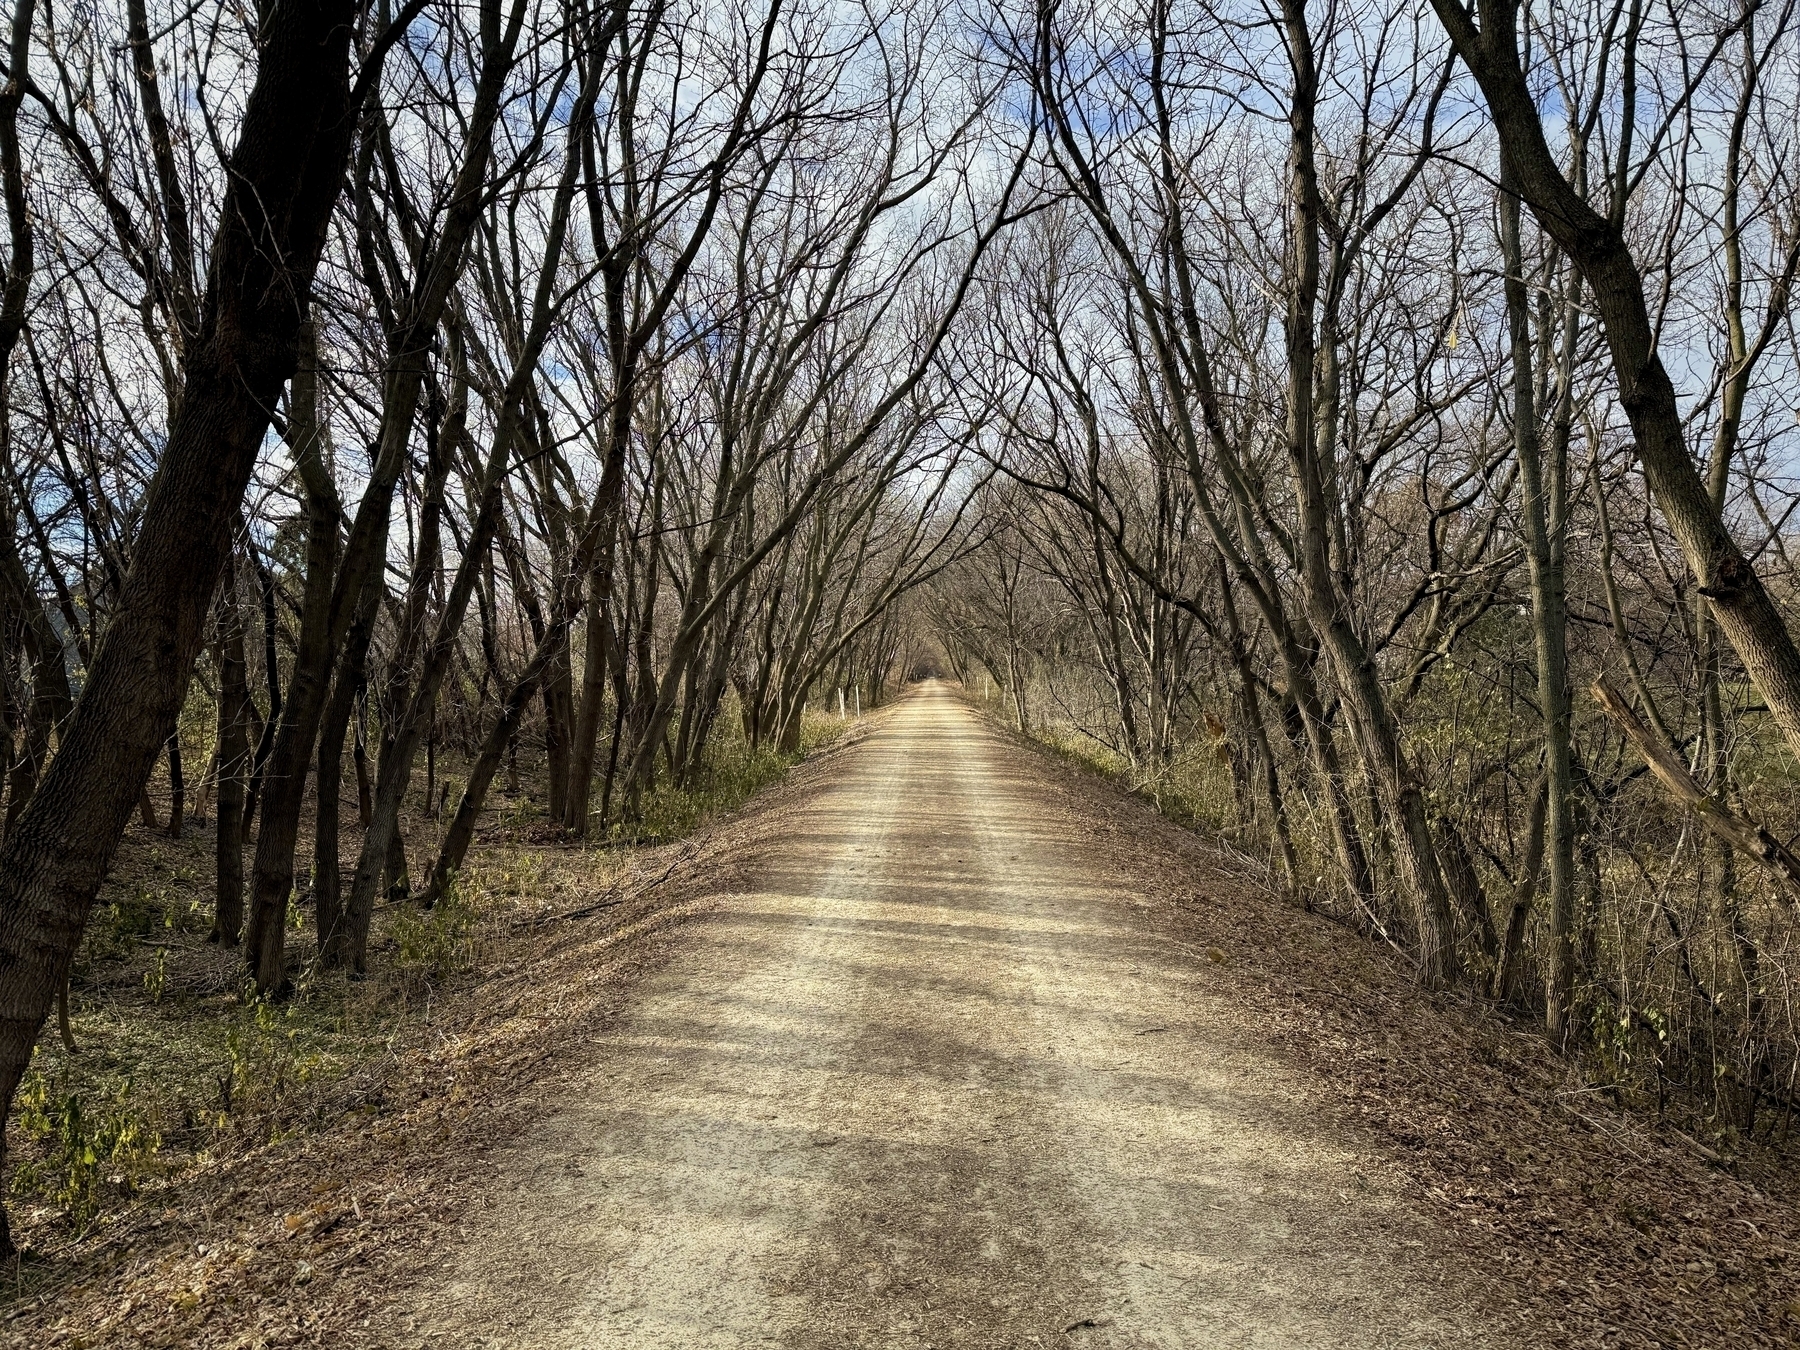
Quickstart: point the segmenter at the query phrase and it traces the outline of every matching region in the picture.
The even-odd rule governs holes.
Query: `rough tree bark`
[[[357,7],[353,0],[278,0],[261,15],[258,68],[229,168],[198,333],[183,373],[185,393],[143,508],[142,521],[118,604],[46,775],[0,851],[0,1110],[9,1106],[129,817],[181,708],[241,500],[280,391],[293,370],[302,299],[309,291],[344,170],[350,131],[349,41]],[[0,1219],[0,1254],[11,1250],[10,1233]]]

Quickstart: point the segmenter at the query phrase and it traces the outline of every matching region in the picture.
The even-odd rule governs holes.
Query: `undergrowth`
[[[664,775],[645,796],[634,818],[613,823],[608,832],[608,843],[632,845],[659,844],[686,837],[710,819],[730,812],[770,785],[780,780],[796,763],[833,742],[849,724],[832,715],[809,712],[803,715],[799,750],[786,754],[765,743],[752,748],[732,720],[724,719],[709,744],[706,760],[690,782],[676,783]]]
[[[1751,941],[1758,981],[1751,988],[1723,924],[1706,922],[1721,902],[1702,893],[1710,852],[1691,829],[1680,830],[1667,848],[1617,827],[1591,851],[1592,884],[1581,899],[1591,917],[1583,973],[1575,985],[1574,1032],[1563,1044],[1567,1064],[1585,1086],[1618,1104],[1671,1119],[1698,1139],[1711,1157],[1729,1162],[1751,1138],[1787,1145],[1795,1116],[1788,950]],[[1103,776],[1152,804],[1163,816],[1234,848],[1280,878],[1279,860],[1258,850],[1271,833],[1260,821],[1241,822],[1230,764],[1202,735],[1190,739],[1167,763],[1147,772],[1069,722],[1045,720],[1032,727],[1029,736],[1062,759]],[[1303,894],[1328,913],[1335,898],[1327,818],[1318,804],[1295,791],[1285,799]],[[1529,1025],[1540,1022],[1539,1005],[1528,1002],[1541,987],[1541,974],[1531,967],[1530,927],[1511,1009]],[[1503,879],[1489,875],[1486,892],[1491,913],[1498,913],[1509,895]],[[1465,932],[1463,959],[1478,973],[1482,955]],[[1755,901],[1754,875],[1740,885],[1747,911]],[[1005,721],[1005,709],[989,703],[987,711]],[[1751,1001],[1749,1017],[1729,1000]]]
[[[1106,778],[1149,803],[1162,815],[1189,829],[1223,841],[1273,875],[1276,860],[1258,851],[1235,814],[1230,767],[1205,743],[1186,745],[1165,763],[1150,769],[1139,768],[1098,740],[1059,722],[1034,726],[1029,737],[1065,761]],[[1290,817],[1302,876],[1321,888],[1328,865],[1323,823],[1311,821],[1303,803],[1290,803]]]
[[[292,989],[279,999],[259,997],[244,974],[242,951],[210,944],[213,835],[210,822],[177,841],[134,825],[92,913],[71,977],[73,1053],[66,1051],[51,1018],[21,1086],[8,1138],[9,1190],[17,1236],[39,1251],[96,1235],[125,1207],[147,1201],[197,1165],[237,1150],[275,1145],[331,1124],[346,1109],[339,1085],[357,1068],[379,1073],[382,1059],[431,1035],[448,999],[477,988],[521,908],[558,906],[614,881],[635,847],[681,839],[779,780],[797,760],[836,739],[846,724],[833,717],[808,717],[798,754],[753,749],[723,726],[702,770],[687,785],[658,781],[633,824],[614,829],[596,846],[574,848],[518,830],[543,814],[533,794],[495,795],[485,818],[490,828],[439,901],[429,909],[409,902],[379,906],[371,939],[371,972],[358,981],[314,969],[310,906],[302,895],[290,906]],[[403,819],[414,863],[436,853],[439,824],[422,813]],[[361,1109],[379,1109],[379,1091],[360,1095]],[[347,821],[346,847],[357,837]]]

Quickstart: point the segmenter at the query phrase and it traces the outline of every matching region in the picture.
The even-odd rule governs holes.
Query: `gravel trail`
[[[750,880],[686,927],[668,959],[636,987],[626,1014],[596,1034],[576,1091],[548,1106],[541,1124],[498,1155],[491,1195],[444,1257],[439,1280],[400,1299],[399,1324],[416,1345],[686,1350],[785,1347],[1426,1347],[1507,1344],[1483,1319],[1450,1244],[1384,1184],[1389,1170],[1366,1145],[1316,1126],[1305,1076],[1266,1051],[1214,979],[1225,953],[1190,947],[1155,899],[1083,855],[1084,822],[1050,785],[1060,769],[991,728],[944,686],[928,683],[887,711],[820,789],[787,810],[779,840],[741,861]]]

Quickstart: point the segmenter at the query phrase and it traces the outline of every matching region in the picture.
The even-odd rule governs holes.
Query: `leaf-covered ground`
[[[1230,854],[1163,819],[1107,782],[1047,760],[1045,779],[1082,826],[1095,865],[1128,871],[1170,933],[1211,963],[1239,1005],[1244,1030],[1314,1084],[1316,1116],[1384,1159],[1385,1178],[1491,1278],[1492,1314],[1518,1325],[1518,1345],[1735,1347],[1800,1345],[1800,1188],[1793,1157],[1756,1145],[1721,1165],[1672,1126],[1618,1106],[1577,1078],[1530,1027],[1478,1001],[1419,992],[1393,955],[1265,893]],[[480,968],[420,988],[430,1008],[409,1003],[391,1046],[302,1093],[307,1119],[259,1139],[234,1136],[174,1179],[146,1181],[134,1202],[109,1212],[82,1241],[51,1243],[16,1272],[0,1342],[30,1345],[381,1345],[381,1313],[441,1263],[445,1249],[484,1222],[495,1152],[550,1109],[585,1062],[580,1045],[630,1001],[633,984],[677,947],[684,924],[710,907],[760,846],[781,836],[783,816],[834,773],[836,750],[810,761],[739,816],[682,844],[637,853],[613,875],[554,872],[561,850],[536,846],[540,879],[479,918]],[[59,1221],[25,1215],[25,1235],[56,1233]]]

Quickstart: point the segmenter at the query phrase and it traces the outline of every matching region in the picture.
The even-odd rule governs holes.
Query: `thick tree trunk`
[[[683,764],[684,773],[697,773],[704,767],[706,751],[711,732],[716,725],[725,692],[729,685],[730,657],[735,651],[747,605],[740,605],[716,647],[712,664],[699,695],[699,704]]]
[[[179,714],[243,494],[280,391],[294,367],[296,334],[345,167],[350,129],[348,58],[356,6],[346,0],[302,4],[281,0],[265,9],[258,33],[258,67],[228,174],[199,331],[184,370],[184,394],[142,511],[142,522],[116,610],[46,775],[0,852],[0,1108],[8,1108],[135,802]],[[0,1251],[10,1250],[9,1236],[0,1230]]]
[[[1461,910],[1465,926],[1472,932],[1485,969],[1491,970],[1499,957],[1500,939],[1495,928],[1487,896],[1466,845],[1453,820],[1446,816],[1439,820],[1435,836],[1440,840],[1439,854],[1450,892]]]
[[[622,638],[606,617],[610,614],[617,567],[619,523],[623,510],[627,439],[615,426],[586,530],[575,556],[590,576],[588,658],[602,657],[585,672],[582,728],[575,728],[566,657],[561,671],[552,666],[551,675],[561,675],[560,704],[566,718],[564,725],[573,743],[565,762],[567,772],[561,818],[584,837],[588,829],[588,809],[607,663],[608,641]],[[616,743],[610,748],[604,799],[610,800],[611,780],[618,754]],[[654,512],[660,520],[660,488],[655,495]],[[652,557],[657,557],[657,535],[652,538]],[[551,700],[546,690],[546,709]],[[628,416],[623,426],[629,430]]]
[[[385,859],[381,867],[385,897],[390,903],[406,900],[410,894],[410,874],[403,833],[400,827],[396,808],[395,822],[388,835]],[[359,942],[365,946],[368,928],[368,919],[359,917],[357,921],[360,929]],[[361,914],[355,907],[355,896],[353,892],[351,914]]]

